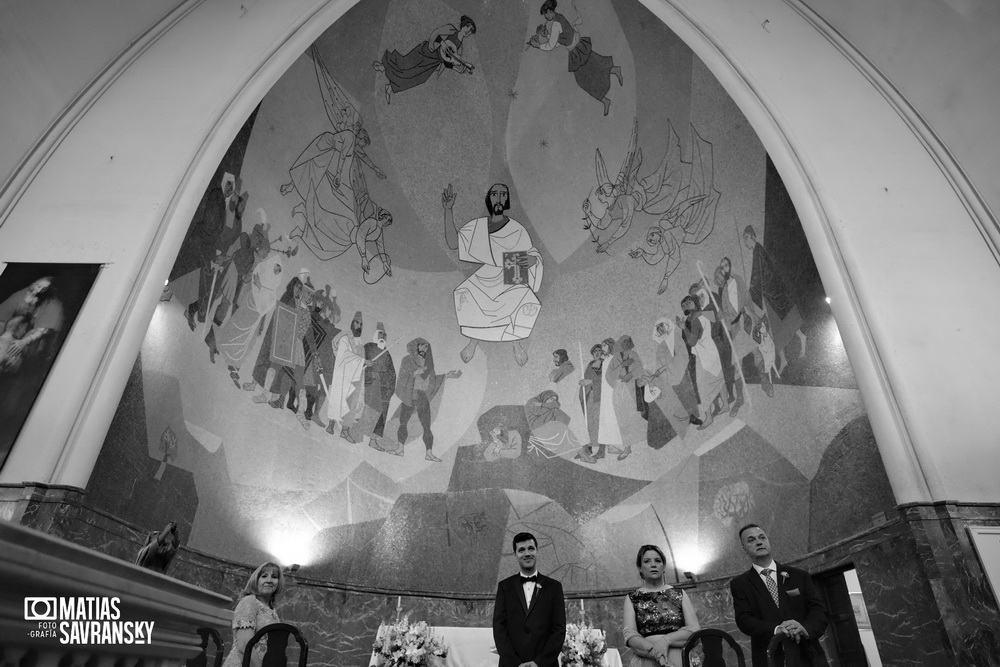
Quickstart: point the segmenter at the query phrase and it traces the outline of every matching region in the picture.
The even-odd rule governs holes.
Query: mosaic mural
[[[852,533],[893,504],[863,406],[798,218],[776,171],[749,123],[709,71],[671,31],[634,0],[566,0],[544,15],[536,4],[426,0],[364,0],[312,44],[273,87],[236,137],[194,216],[145,340],[108,443],[140,443],[142,462],[103,453],[88,489],[90,502],[151,529],[175,519],[185,545],[246,564],[275,557],[312,577],[388,589],[487,592],[515,568],[509,536],[525,528],[539,536],[543,568],[574,591],[632,586],[634,553],[639,543],[663,544],[674,575],[736,572],[746,564],[732,533],[747,520],[765,525],[786,559]],[[825,528],[827,486],[839,484],[845,457],[863,455],[872,463],[854,486],[867,513]]]

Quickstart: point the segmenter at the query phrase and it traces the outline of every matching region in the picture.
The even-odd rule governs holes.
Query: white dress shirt
[[[762,574],[762,570],[766,569],[770,569],[771,573],[767,575],[776,585],[778,583],[777,576],[777,568],[775,563],[772,558],[770,563],[766,566],[762,567],[752,563],[753,568],[755,569],[759,576],[763,577],[766,576]]]
[[[519,573],[519,576],[522,576],[522,583],[525,599],[528,606],[530,606],[532,598],[537,589],[537,581],[524,581],[523,577],[530,576],[537,576],[537,570],[530,575],[526,575],[523,573]]]

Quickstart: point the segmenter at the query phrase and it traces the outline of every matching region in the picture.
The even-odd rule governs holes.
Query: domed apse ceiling
[[[421,0],[365,0],[346,13],[291,66],[248,119],[206,190],[157,310],[89,490],[91,501],[151,529],[174,518],[188,547],[249,564],[269,558],[302,565],[301,575],[379,588],[487,592],[515,568],[509,538],[524,529],[539,536],[542,568],[577,591],[633,585],[633,556],[640,543],[661,544],[677,573],[725,573],[745,565],[733,533],[747,520],[765,525],[784,558],[809,551],[811,529],[830,513],[815,482],[838,483],[824,468],[864,450],[867,467],[856,487],[887,495],[865,411],[799,222],[784,187],[747,120],[702,62],[660,21],[633,0],[561,1],[551,22],[539,13],[539,4]],[[128,475],[112,474],[116,461],[142,457]],[[122,484],[145,494],[131,504],[120,501]],[[837,528],[848,534],[860,527],[842,519]]]

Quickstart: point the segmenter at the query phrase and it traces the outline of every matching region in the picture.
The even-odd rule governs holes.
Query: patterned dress
[[[242,667],[243,654],[237,651],[236,645],[236,633],[242,629],[249,629],[254,632],[267,625],[280,622],[276,611],[262,602],[255,595],[247,595],[240,600],[234,612],[233,623],[234,638],[233,647],[223,663],[223,667]],[[260,664],[267,647],[267,636],[261,638],[254,648],[256,656],[255,663]]]
[[[683,599],[683,591],[669,587],[661,591],[634,591],[628,594],[628,599],[634,609],[635,619],[635,627],[625,626],[623,633],[626,644],[632,637],[641,636],[655,643],[664,635],[679,630],[685,626],[682,603]],[[658,667],[658,662],[634,654],[630,667]],[[671,649],[671,653],[679,660],[679,650]],[[671,660],[676,659],[671,654]]]

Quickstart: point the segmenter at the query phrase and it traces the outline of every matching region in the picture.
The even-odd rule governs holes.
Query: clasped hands
[[[791,619],[783,622],[776,627],[778,629],[798,644],[803,639],[808,639],[809,635],[805,628],[798,621]]]
[[[648,654],[650,658],[654,660],[663,667],[669,667],[668,656],[668,648],[655,646],[649,650]]]

